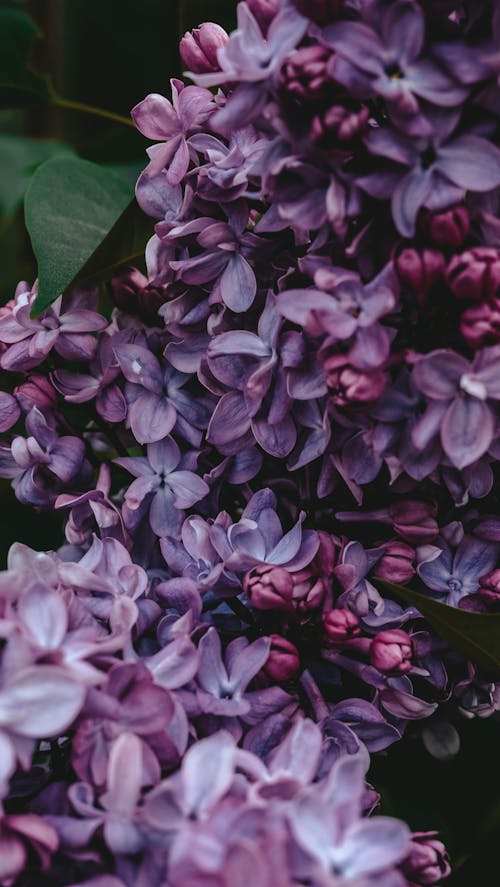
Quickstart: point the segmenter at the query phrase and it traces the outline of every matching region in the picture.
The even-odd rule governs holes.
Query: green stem
[[[52,104],[60,108],[72,110],[108,119],[117,123],[131,127],[135,129],[135,125],[131,119],[107,110],[55,95],[52,98]]]

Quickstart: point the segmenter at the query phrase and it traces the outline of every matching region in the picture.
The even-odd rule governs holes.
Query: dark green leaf
[[[137,266],[143,263],[146,245],[154,230],[154,222],[142,212],[134,199],[125,210],[104,240],[99,246],[77,276],[76,281],[93,282],[109,280],[117,269],[124,266]]]
[[[36,24],[23,12],[12,9],[0,9],[0,107],[9,108],[49,101],[52,93],[47,79],[37,74],[31,70],[27,59],[32,43],[39,34]]]
[[[8,134],[0,134],[0,216],[7,216],[14,212],[22,202],[26,189],[35,170],[40,164],[52,157],[74,155],[73,150],[68,146],[58,141],[38,141],[20,136]]]
[[[54,158],[41,165],[35,173],[26,194],[25,205],[26,224],[30,235],[39,270],[39,291],[33,310],[35,316],[43,311],[63,292],[69,287],[110,232],[133,198],[133,190],[119,175],[100,166],[77,158]]]
[[[487,669],[492,676],[500,676],[500,613],[479,614],[448,606],[431,598],[399,585],[380,579],[376,582],[394,596],[415,607],[452,649],[466,656],[470,661]]]

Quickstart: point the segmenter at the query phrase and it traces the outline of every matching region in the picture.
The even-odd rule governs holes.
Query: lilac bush
[[[397,887],[436,884],[451,871],[446,851],[435,831],[412,833],[402,821],[376,813],[380,797],[365,779],[371,758],[408,733],[437,752],[437,728],[500,711],[499,675],[451,645],[419,609],[383,584],[393,582],[459,610],[487,614],[500,611],[500,520],[494,486],[500,455],[500,283],[498,103],[498,15],[484,2],[470,22],[459,3],[431,4],[414,0],[247,0],[238,4],[238,25],[231,35],[210,21],[184,36],[179,47],[192,86],[174,78],[169,96],[149,95],[132,110],[133,121],[152,146],[136,189],[138,204],[156,223],[145,257],[147,274],[127,267],[109,281],[100,312],[97,289],[74,287],[35,319],[30,314],[37,290],[23,283],[0,313],[0,350],[6,390],[0,395],[0,477],[9,478],[20,503],[65,515],[65,538],[43,553],[16,542],[0,580],[0,787],[0,884],[23,886],[28,858],[58,883],[108,887],[236,887],[240,886]],[[20,772],[31,784],[22,813],[11,786]]]

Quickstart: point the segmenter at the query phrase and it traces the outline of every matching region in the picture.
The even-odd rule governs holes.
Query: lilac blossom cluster
[[[40,865],[54,884],[96,887],[237,887],[251,883],[259,887],[398,887],[436,884],[450,872],[446,852],[435,832],[411,834],[403,822],[373,814],[379,797],[365,781],[369,758],[422,724],[425,744],[438,757],[457,717],[486,717],[500,710],[500,683],[445,645],[413,606],[403,606],[384,592],[379,579],[406,585],[452,606],[485,613],[500,610],[500,521],[493,483],[500,456],[500,155],[498,137],[500,6],[486,1],[433,3],[413,0],[247,0],[238,5],[238,27],[231,35],[207,22],[181,40],[181,55],[194,86],[173,79],[171,98],[151,94],[131,111],[137,127],[153,144],[137,187],[137,202],[157,224],[146,251],[146,273],[127,268],[108,285],[108,312],[93,289],[75,288],[36,319],[30,316],[37,289],[23,282],[0,314],[0,366],[9,376],[0,398],[0,477],[9,478],[19,502],[65,515],[65,541],[54,552],[38,553],[16,543],[0,581],[1,682],[0,687],[0,884],[22,884],[26,866]]]

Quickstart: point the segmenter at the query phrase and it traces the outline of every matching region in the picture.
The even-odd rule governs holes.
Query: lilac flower
[[[182,390],[189,381],[189,375],[177,372],[168,364],[162,365],[152,352],[140,345],[120,345],[114,350],[122,371],[128,382],[124,391],[128,405],[128,423],[137,441],[142,444],[154,443],[163,439],[176,427],[188,441],[196,446],[202,440],[199,430],[207,426],[209,415],[207,397],[203,396],[195,400]]]
[[[20,284],[17,289],[14,303],[8,315],[0,318],[0,342],[9,345],[0,358],[2,369],[16,371],[30,369],[40,364],[53,348],[63,359],[76,360],[88,360],[94,353],[96,341],[91,333],[102,330],[107,326],[107,320],[94,310],[97,300],[96,293],[75,290],[68,298],[59,297],[54,304],[37,319],[30,319],[30,312],[37,294],[37,283],[30,292],[26,284]]]
[[[228,34],[218,25],[211,22],[204,22],[200,26],[185,34],[179,45],[179,50],[182,60],[186,66],[196,73],[209,73],[219,70],[217,56],[218,50],[228,41]]]
[[[147,496],[150,502],[149,518],[152,530],[159,536],[175,536],[180,529],[183,517],[183,509],[189,508],[209,493],[209,486],[193,472],[177,468],[181,462],[181,454],[179,448],[173,439],[169,436],[162,440],[147,446],[147,457],[123,457],[113,461],[137,478],[126,491],[125,500],[129,508],[136,510]]]
[[[271,490],[265,489],[255,494],[245,508],[239,521],[226,528],[216,524],[212,526],[210,535],[212,544],[224,561],[226,568],[231,572],[245,572],[260,564],[272,564],[283,567],[293,572],[301,569],[311,561],[316,553],[319,545],[319,539],[315,531],[302,531],[302,516],[292,529],[283,535],[283,530],[275,509],[277,500]]]
[[[100,338],[96,353],[89,365],[89,374],[79,374],[63,369],[56,370],[54,374],[54,381],[58,389],[69,403],[84,403],[95,398],[97,412],[105,421],[114,422],[120,422],[124,420],[127,414],[127,405],[123,394],[116,380],[120,373],[120,368],[114,349],[121,343],[126,342],[129,337],[126,332],[113,335],[115,336],[104,335]]]
[[[223,132],[239,128],[253,121],[263,108],[266,100],[268,84],[279,70],[288,53],[299,43],[307,28],[307,19],[300,15],[293,6],[287,5],[273,19],[265,38],[248,5],[242,2],[237,7],[238,27],[218,54],[218,61],[221,69],[220,73],[198,75],[192,78],[202,85],[209,86],[234,82],[239,83],[224,107],[213,115],[211,122],[215,129]]]
[[[462,598],[478,591],[480,579],[497,566],[500,550],[497,543],[485,541],[472,536],[465,535],[454,552],[443,538],[436,544],[422,547],[418,553],[418,574],[428,588],[435,592],[451,606],[457,606]]]
[[[228,146],[220,139],[208,134],[202,134],[191,137],[190,144],[194,149],[206,157],[206,161],[198,169],[197,191],[204,199],[224,204],[247,195],[254,166],[267,147],[267,140],[258,137],[257,132],[251,127],[245,127],[230,134]]]
[[[482,137],[473,133],[452,137],[458,121],[457,113],[441,113],[439,117],[432,115],[432,135],[414,139],[383,127],[371,131],[364,141],[372,154],[388,159],[389,163],[385,171],[381,170],[358,178],[358,185],[370,195],[379,198],[391,198],[392,215],[398,231],[405,237],[414,236],[416,215],[422,206],[432,210],[441,210],[462,199],[464,191],[485,192],[495,188],[500,184],[500,152],[498,148]]]
[[[81,439],[73,436],[59,437],[53,419],[44,416],[37,407],[33,407],[26,419],[27,438],[15,437],[10,448],[2,448],[0,476],[12,478],[15,494],[20,501],[33,505],[42,506],[54,499],[60,483],[72,483],[85,465],[84,461],[85,445]]]
[[[9,430],[18,420],[21,414],[21,410],[15,397],[6,392],[2,391],[0,394],[0,431],[3,432]]]
[[[500,365],[500,348],[494,347],[478,352],[471,363],[453,351],[439,350],[421,358],[415,365],[412,378],[416,386],[431,402],[413,430],[413,440],[418,449],[425,449],[435,436],[439,433],[443,449],[453,465],[460,470],[477,461],[488,449],[494,437],[494,415],[488,401],[500,399],[499,371]]]
[[[148,149],[149,160],[148,175],[155,174],[167,167],[166,179],[169,185],[177,185],[182,181],[189,167],[190,155],[187,137],[197,131],[204,123],[211,110],[212,96],[208,90],[193,86],[186,86],[179,80],[171,79],[172,103],[160,95],[152,93],[132,109],[131,114],[138,129],[148,138],[161,143]]]
[[[200,659],[197,680],[199,687],[196,692],[196,701],[203,713],[229,718],[245,715],[250,711],[252,695],[246,696],[245,692],[248,685],[260,670],[268,658],[270,647],[270,638],[260,638],[251,644],[240,637],[229,644],[225,656],[225,665],[222,659],[219,634],[211,627],[199,643]]]
[[[334,766],[321,793],[307,788],[294,800],[290,815],[291,826],[296,840],[306,853],[318,863],[323,876],[338,876],[344,879],[361,879],[389,887],[404,884],[395,877],[394,866],[403,860],[408,853],[410,832],[403,824],[384,817],[374,817],[370,819],[360,819],[364,787],[363,776],[367,766],[365,754],[342,757]]]
[[[431,127],[419,104],[420,100],[442,107],[454,107],[460,104],[468,93],[430,57],[422,57],[425,35],[425,16],[418,4],[398,0],[389,7],[374,3],[373,18],[377,22],[375,28],[363,22],[337,22],[324,28],[323,39],[335,52],[330,65],[331,77],[346,86],[354,96],[366,99],[377,95],[385,99],[393,123],[410,136],[420,136],[429,134]],[[379,16],[374,10],[378,6]]]

